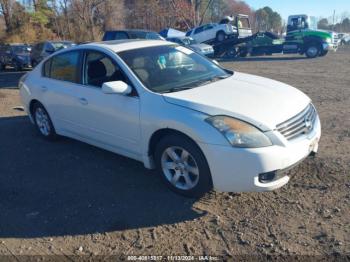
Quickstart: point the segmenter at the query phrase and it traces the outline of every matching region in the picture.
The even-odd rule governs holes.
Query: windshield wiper
[[[191,89],[194,87],[174,87],[172,88],[171,88],[167,90],[160,92],[163,93],[169,93],[181,91]]]
[[[224,75],[222,76],[217,76],[200,80],[189,83],[178,87],[174,87],[162,92],[163,93],[169,93],[176,92],[184,90],[186,90],[201,86],[213,82],[224,79],[230,76],[231,75]]]
[[[204,79],[196,81],[196,82],[191,83],[185,86],[189,86],[191,85],[192,87],[196,87],[204,85],[224,79],[230,76],[231,75],[226,75],[222,76],[217,76]]]

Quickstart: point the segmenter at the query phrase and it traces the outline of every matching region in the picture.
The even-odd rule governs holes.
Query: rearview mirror
[[[131,93],[132,89],[128,84],[122,81],[112,81],[110,82],[105,82],[102,86],[102,91],[106,94],[116,94],[127,95]]]

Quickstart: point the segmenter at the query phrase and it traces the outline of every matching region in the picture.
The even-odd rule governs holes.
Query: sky
[[[307,14],[311,16],[322,17],[327,18],[333,16],[334,9],[337,17],[340,18],[342,13],[347,12],[350,17],[350,0],[246,0],[244,1],[256,10],[265,6],[269,6],[275,11],[281,14],[283,19],[287,19],[288,16],[292,14]]]

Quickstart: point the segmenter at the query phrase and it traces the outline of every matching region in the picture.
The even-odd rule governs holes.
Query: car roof
[[[122,40],[116,40],[99,42],[89,43],[82,45],[85,47],[93,46],[106,48],[111,50],[114,52],[118,52],[135,49],[146,47],[158,46],[165,45],[172,45],[174,44],[163,40],[155,40],[133,39],[124,39]]]
[[[22,43],[12,43],[8,45],[12,47],[19,46],[28,46],[28,44]]]

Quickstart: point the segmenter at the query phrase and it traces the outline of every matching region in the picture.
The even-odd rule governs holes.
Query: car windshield
[[[71,47],[74,44],[71,42],[51,42],[51,43],[55,50],[59,50],[59,49]]]
[[[30,48],[29,46],[23,45],[15,45],[17,46],[13,46],[11,47],[13,51],[13,53],[17,54],[24,53],[29,53],[31,49]]]
[[[147,88],[155,92],[162,93],[179,91],[196,87],[228,77],[234,73],[232,73],[223,69],[211,61],[187,48],[176,45],[163,45],[159,46],[149,47],[124,51],[118,53],[118,54]]]

